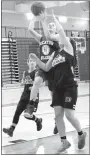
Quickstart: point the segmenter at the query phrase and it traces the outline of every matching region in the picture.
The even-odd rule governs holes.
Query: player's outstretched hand
[[[46,12],[42,12],[37,16],[35,16],[35,20],[37,21],[41,21],[41,22],[46,20],[47,18],[47,13]]]
[[[36,54],[32,53],[29,53],[31,54],[29,55],[31,59],[33,59],[35,62],[37,59],[37,58]]]

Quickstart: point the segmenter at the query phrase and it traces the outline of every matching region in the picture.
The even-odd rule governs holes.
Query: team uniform
[[[47,62],[49,59],[51,54],[55,51],[54,59],[52,63],[52,67],[49,72],[45,72],[42,70],[40,68],[36,74],[36,76],[40,76],[41,77],[45,80],[48,80],[48,84],[49,90],[51,90],[53,93],[53,98],[51,106],[62,106],[64,108],[75,109],[75,107],[77,99],[77,84],[75,80],[74,82],[74,76],[71,69],[71,66],[73,66],[75,61],[75,57],[68,54],[65,50],[61,50],[60,47],[59,43],[55,41],[48,41],[43,37],[42,36],[40,43],[40,58],[42,62],[47,63]]]
[[[46,37],[42,37],[39,44],[40,46],[40,60],[45,63],[47,63],[47,62],[49,59],[51,55],[55,50],[56,54],[60,49],[60,47],[58,43],[59,42],[53,41],[49,41],[48,39],[48,41],[44,38]],[[50,81],[48,83],[49,90],[51,90],[52,92],[51,80],[52,82],[51,77],[53,77],[53,73],[52,68],[50,71],[46,72],[39,68],[38,71],[37,71],[35,76],[39,76],[43,78],[44,82],[46,80]]]
[[[25,84],[23,92],[21,96],[15,112],[12,123],[13,124],[17,125],[19,120],[19,118],[21,114],[26,108],[26,107],[28,104],[30,100],[30,94],[31,90],[30,89],[33,85],[33,83],[35,75],[36,70],[33,71],[29,73],[27,70],[24,74],[24,78]],[[13,136],[13,132],[15,128],[13,125],[9,128],[3,128],[3,132],[8,134],[9,136]],[[37,130],[40,131],[42,127],[41,121],[42,122],[41,118],[39,119],[37,118],[36,122],[37,126]],[[36,112],[38,107],[39,99],[39,94],[38,92],[37,98],[34,103],[34,112]],[[35,115],[32,116],[34,117],[29,118],[29,120],[35,120]]]
[[[35,75],[35,70],[33,71],[30,73],[29,74],[27,70],[25,73],[25,83],[24,90],[22,94],[19,102],[17,108],[13,119],[13,123],[17,124],[19,120],[19,117],[24,110],[25,110],[27,105],[29,102],[30,98],[30,94],[31,90],[28,90],[30,89],[28,88],[33,86],[33,83]],[[37,108],[39,101],[39,93],[37,99],[35,102],[35,108]]]
[[[63,106],[61,107],[75,110],[76,103],[77,99],[77,87],[78,87],[77,83],[74,79],[74,75],[72,71],[71,66],[74,66],[76,64],[76,60],[75,56],[73,56],[69,54],[64,50],[61,50],[54,59],[52,64],[53,68],[54,75],[52,87],[53,87],[53,100],[51,106]]]

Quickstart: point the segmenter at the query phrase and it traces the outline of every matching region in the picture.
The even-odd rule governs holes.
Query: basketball
[[[45,7],[43,3],[41,2],[34,2],[31,6],[31,12],[36,16],[38,16],[40,13],[45,11]]]

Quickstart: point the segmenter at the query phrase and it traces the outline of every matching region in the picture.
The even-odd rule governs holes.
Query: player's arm
[[[58,34],[54,36],[55,35],[51,36],[53,35],[49,36],[51,37],[51,39],[61,42],[63,45],[64,43],[64,48],[67,52],[68,53],[72,55],[73,55],[73,49],[71,44],[69,40],[66,36],[66,35],[62,26],[53,13],[52,11],[52,14],[54,21],[55,22]]]
[[[46,20],[41,20],[41,22],[44,34],[46,38],[49,38],[49,32],[47,28],[47,25]]]
[[[54,51],[50,58],[46,64],[41,61],[35,54],[31,53],[30,56],[31,58],[35,60],[38,66],[43,70],[47,72],[52,68],[52,63],[54,55]]]
[[[46,64],[41,61],[37,56],[37,58],[36,62],[41,69],[47,72],[52,68],[52,65],[53,57],[52,55]]]
[[[34,38],[36,41],[40,42],[42,35],[41,35],[34,30],[35,17],[34,19],[33,17],[32,21],[30,21],[28,29],[30,33]]]
[[[25,83],[25,72],[24,70],[21,82],[21,85],[24,85]]]

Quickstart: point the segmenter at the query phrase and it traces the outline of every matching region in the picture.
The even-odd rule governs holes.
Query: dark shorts
[[[56,91],[53,92],[53,98],[51,106],[53,107],[56,106],[60,106],[64,108],[71,109],[75,110],[75,108],[77,100],[77,86],[72,86],[74,87],[70,87]]]

